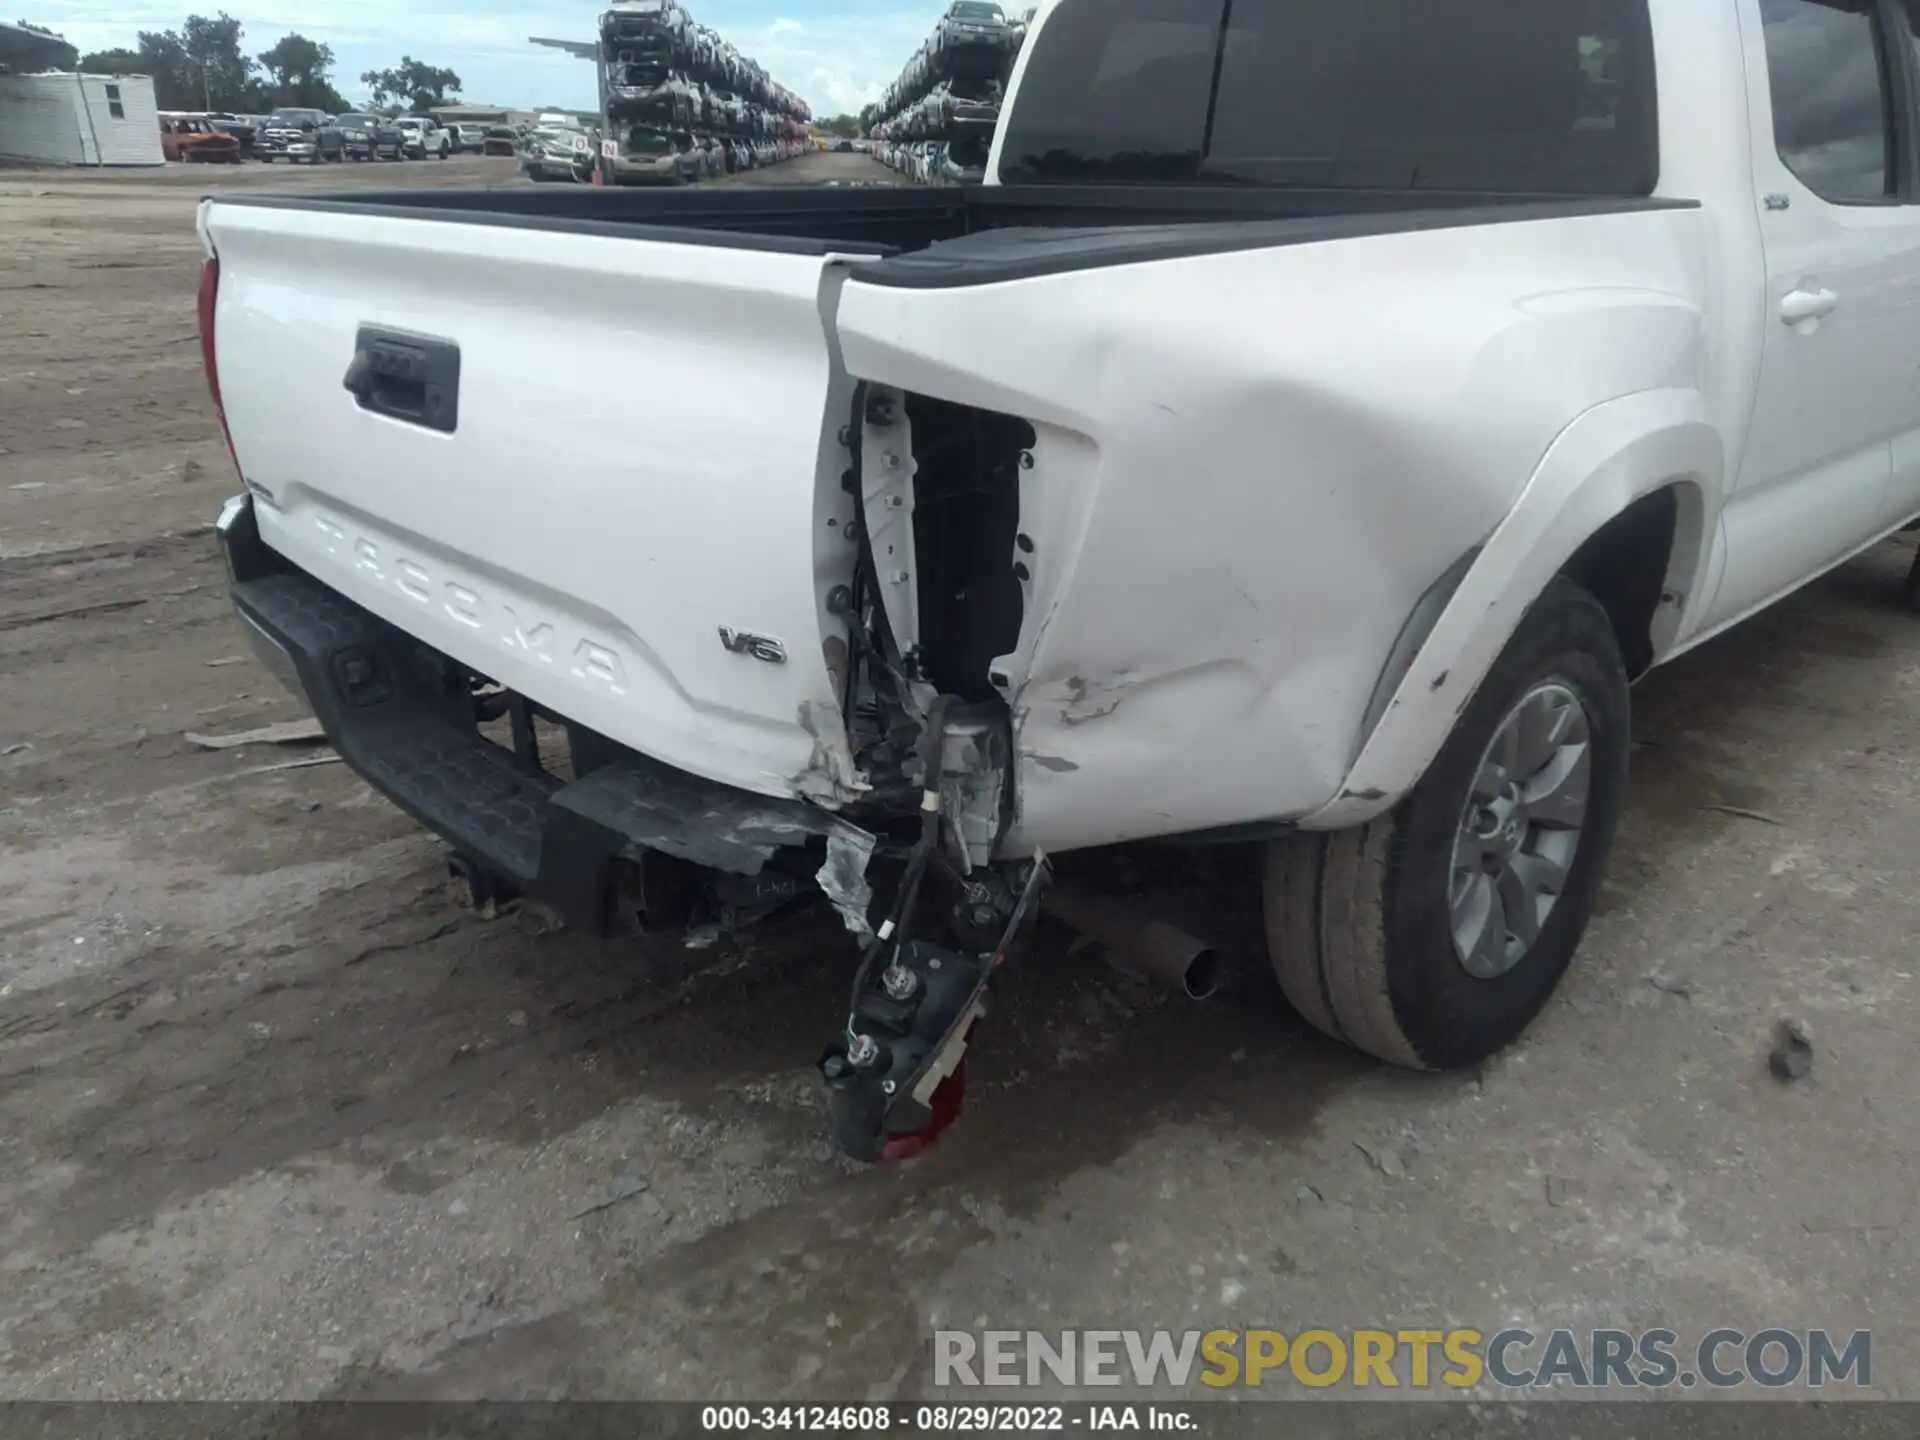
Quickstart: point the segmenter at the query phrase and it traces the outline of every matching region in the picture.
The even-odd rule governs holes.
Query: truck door
[[[1920,515],[1920,323],[1910,318],[1903,328],[1909,350],[1902,358],[1901,378],[1905,381],[1903,422],[1893,438],[1888,502],[1881,517],[1884,526],[1898,525]],[[1906,61],[1907,134],[1920,139],[1920,0],[1902,0],[1897,21],[1894,59]],[[1912,306],[1920,301],[1920,277],[1910,267],[1901,273],[1899,291],[1892,304],[1902,307],[1901,313],[1912,317]],[[1920,226],[1920,192],[1909,193],[1901,213],[1910,238]],[[1916,162],[1915,184],[1920,186],[1920,161]]]
[[[1908,308],[1920,295],[1920,225],[1905,204],[1894,121],[1903,59],[1877,0],[1754,0],[1741,10],[1749,65],[1755,189],[1765,253],[1767,319],[1756,404],[1742,468],[1725,510],[1727,568],[1708,623],[1729,622],[1766,603],[1872,539],[1889,506],[1893,440],[1913,424],[1920,339]]]

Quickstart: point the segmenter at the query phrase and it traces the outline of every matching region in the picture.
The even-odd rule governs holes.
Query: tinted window
[[[1280,184],[1591,194],[1648,194],[1658,177],[1653,82],[1644,0],[1254,0],[1233,0],[1207,161],[1208,177]]]
[[[1784,164],[1815,193],[1837,202],[1882,200],[1894,192],[1889,91],[1873,13],[1862,3],[1820,3],[1816,0],[1761,0],[1777,147]]]
[[[1015,104],[1008,113],[999,175],[1006,181],[1192,181],[1198,175],[1222,11],[1221,0],[1069,0],[1041,27]]]

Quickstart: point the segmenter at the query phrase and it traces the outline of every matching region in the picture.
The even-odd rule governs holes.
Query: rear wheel
[[[1287,999],[1318,1029],[1382,1059],[1416,1069],[1471,1066],[1514,1041],[1543,1007],[1567,969],[1589,921],[1624,796],[1630,736],[1627,676],[1610,621],[1597,599],[1572,581],[1558,578],[1530,609],[1421,782],[1394,811],[1352,831],[1293,836],[1269,848],[1264,878],[1269,949]]]

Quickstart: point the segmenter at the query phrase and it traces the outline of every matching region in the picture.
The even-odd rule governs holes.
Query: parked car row
[[[236,163],[244,159],[316,164],[355,160],[443,159],[462,152],[516,154],[521,130],[497,126],[506,134],[504,147],[486,150],[490,128],[468,123],[443,125],[431,117],[388,117],[360,111],[334,115],[313,107],[282,107],[266,117],[214,112],[162,112],[159,119],[165,158],[188,162]]]
[[[904,141],[877,139],[872,142],[871,153],[884,164],[918,183],[926,185],[960,185],[981,183],[992,137],[989,130],[986,134],[964,133],[949,139]]]
[[[695,133],[689,130],[658,130],[638,126],[626,128],[624,144],[616,146],[604,138],[603,131],[561,126],[538,126],[519,142],[521,171],[534,181],[568,181],[593,184],[596,167],[607,172],[619,166],[619,183],[688,184],[775,165],[805,152],[809,144],[797,139]]]
[[[431,117],[409,116],[391,119],[363,112],[334,116],[318,109],[289,107],[276,111],[256,133],[254,149],[259,158],[267,162],[282,158],[291,163],[318,163],[350,160],[447,158],[461,148],[452,130]]]

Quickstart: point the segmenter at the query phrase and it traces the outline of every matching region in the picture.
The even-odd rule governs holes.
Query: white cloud
[[[802,94],[820,115],[851,112],[880,97],[933,26],[944,5],[936,3],[923,10],[846,12],[808,19],[803,26],[778,19],[761,26],[728,27],[723,18],[726,6],[711,6],[715,18],[710,21],[738,47],[761,62],[769,72]]]

